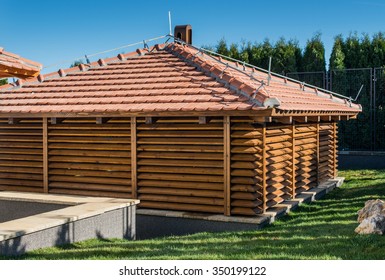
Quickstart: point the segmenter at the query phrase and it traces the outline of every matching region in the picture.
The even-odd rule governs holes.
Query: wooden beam
[[[332,121],[340,121],[341,120],[341,116],[337,115],[339,116],[334,116],[330,117],[332,118]]]
[[[287,124],[292,124],[293,120],[293,117],[289,116],[285,116],[287,117],[277,117],[273,118],[273,121],[278,123]]]
[[[137,130],[136,125],[137,127],[137,122],[136,117],[131,117],[131,178],[132,198],[136,199],[138,195],[137,194]]]
[[[262,196],[263,201],[263,205],[262,207],[263,213],[265,213],[267,209],[267,175],[266,177],[267,169],[267,164],[266,141],[266,124],[264,124],[262,128],[262,145],[263,149],[262,154],[262,190],[263,198]]]
[[[43,139],[42,138],[43,144],[43,189],[44,193],[48,193],[49,191],[49,179],[48,181],[49,176],[48,171],[49,173],[48,162],[48,121],[46,117],[44,117],[43,119],[42,117]]]
[[[271,117],[264,117],[254,116],[250,118],[256,122],[261,123],[265,123],[272,122],[273,118]]]
[[[317,136],[316,134],[317,144],[316,150],[317,170],[317,186],[319,185],[320,181],[320,172],[319,168],[320,158],[320,125],[318,122],[316,125],[316,129]]]
[[[51,117],[51,124],[60,124],[66,119],[64,118]]]
[[[340,120],[349,120],[350,119],[349,115],[342,115],[341,117],[340,115]]]
[[[224,158],[223,156],[224,164],[224,215],[229,216],[231,215],[231,167],[230,169],[231,163],[231,159],[230,155],[231,151],[230,126],[230,117],[225,115],[224,120]]]
[[[333,171],[332,169],[333,174],[333,178],[336,178],[337,176],[337,124],[335,121],[333,124]]]
[[[306,116],[294,116],[293,119],[294,121],[302,123],[307,123],[308,121],[308,117]]]
[[[321,118],[320,116],[308,116],[307,119],[309,122],[320,122]]]
[[[321,116],[321,121],[330,122],[331,122],[332,118],[330,115],[328,116]]]
[[[103,117],[96,117],[96,124],[105,124],[112,118]]]
[[[292,141],[292,150],[291,157],[292,163],[291,161],[292,171],[292,176],[291,180],[292,190],[292,198],[293,200],[296,196],[296,176],[295,153],[295,145],[296,147],[295,138],[295,122],[293,122],[292,125],[292,135],[291,133]]]

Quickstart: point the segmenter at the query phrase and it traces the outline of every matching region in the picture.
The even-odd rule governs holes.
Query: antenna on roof
[[[350,96],[350,100],[354,101],[355,102],[356,102],[358,98],[361,93],[362,90],[364,86],[364,84],[362,84],[355,98],[353,100]]]
[[[169,24],[169,35],[172,36],[172,30],[171,17],[171,13],[169,10],[168,14]]]

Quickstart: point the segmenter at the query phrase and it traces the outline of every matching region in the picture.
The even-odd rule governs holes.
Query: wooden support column
[[[42,137],[43,145],[43,189],[44,193],[48,193],[49,191],[49,183],[48,179],[49,177],[48,170],[49,172],[48,163],[48,121],[46,117],[44,117],[42,118],[43,138]]]
[[[295,144],[296,146],[295,139],[295,123],[293,120],[292,127],[292,133],[291,138],[292,136],[292,172],[291,176],[292,176],[291,180],[292,188],[292,199],[294,199],[296,195],[296,176],[295,153]]]
[[[317,133],[316,137],[317,141],[316,152],[316,156],[317,176],[317,182],[316,180],[317,186],[318,186],[320,182],[320,176],[319,165],[320,159],[319,161],[320,149],[320,126],[318,122],[316,125],[316,133]]]
[[[230,116],[225,116],[223,122],[224,120],[224,215],[229,216],[231,215],[231,161],[231,142],[230,135],[231,137],[230,130]]]
[[[333,178],[336,178],[337,176],[337,123],[335,122],[333,122]]]
[[[131,182],[132,194],[132,198],[135,199],[137,198],[137,136],[136,121],[136,117],[131,117]]]
[[[264,123],[262,129],[262,145],[263,149],[262,150],[262,184],[263,204],[263,213],[265,213],[267,209],[267,180],[266,176],[267,170],[267,162],[266,157],[267,159],[266,146],[266,123]]]

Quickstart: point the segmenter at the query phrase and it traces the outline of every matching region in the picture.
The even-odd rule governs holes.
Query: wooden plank
[[[101,157],[94,157],[86,156],[82,157],[76,156],[51,156],[50,158],[50,162],[66,162],[73,163],[71,162],[82,163],[89,163],[110,164],[122,164],[122,165],[126,164],[130,164],[131,160],[128,158],[121,158],[115,157],[117,158]]]
[[[317,143],[316,152],[317,168],[317,185],[319,185],[320,181],[320,174],[319,170],[320,158],[319,153],[320,155],[320,124],[318,123],[316,124],[317,132]]]
[[[333,178],[336,178],[337,176],[337,124],[335,121],[333,124],[333,152],[332,150],[333,156],[333,171],[332,169]]]
[[[209,175],[181,174],[172,174],[152,173],[140,173],[137,175],[138,179],[157,180],[166,180],[173,181],[186,182],[184,181],[193,182],[202,182],[211,183],[211,182],[215,183],[224,182],[223,178],[223,174],[222,176]]]
[[[291,134],[292,140],[291,162],[291,173],[292,177],[291,182],[291,186],[292,194],[291,192],[292,199],[294,199],[296,194],[295,192],[296,186],[295,173],[296,171],[295,158],[296,136],[295,122],[293,122],[292,125],[292,130]]]
[[[266,141],[266,124],[264,124],[262,128],[262,147],[264,147],[262,151],[262,191],[263,195],[262,202],[263,202],[262,207],[263,212],[265,213],[267,209],[267,203],[266,205],[267,199],[267,179],[266,175],[267,171],[267,164]]]
[[[141,201],[140,206],[140,208],[149,208],[167,210],[173,210],[188,211],[199,212],[218,213],[223,213],[223,206],[205,205],[190,204],[174,203],[169,202],[145,201]]]
[[[186,181],[182,182],[175,181],[159,180],[143,180],[143,179],[138,181],[138,188],[145,187],[167,188],[179,189],[188,188],[193,189],[210,190],[214,190],[221,191],[223,194],[223,184],[221,183],[214,183],[194,182],[190,182]]]
[[[138,145],[137,148],[138,151],[145,151],[166,152],[186,152],[209,153],[218,152],[223,153],[223,145],[213,146],[202,146],[194,145],[196,146],[190,145]],[[223,155],[222,158],[223,160]]]
[[[158,137],[162,138],[167,137],[186,138],[197,137],[206,137],[210,138],[215,137],[222,137],[224,132],[220,131],[208,131],[204,130],[200,131],[194,130],[168,130],[170,131],[162,130],[143,130],[137,132],[137,136],[138,138],[143,137]]]
[[[137,164],[139,165],[158,166],[166,166],[187,167],[219,167],[223,167],[223,161],[203,160],[199,160],[189,159],[185,160],[179,159],[157,159],[153,158],[155,159],[139,159]]]
[[[201,153],[197,152],[193,153],[189,152],[140,152],[137,156],[138,159],[155,159],[153,160],[160,159],[158,160],[162,161],[165,159],[176,160],[196,160],[201,162],[205,162],[203,160],[214,160],[218,162],[220,161],[222,166],[223,162],[223,154],[221,153]]]
[[[169,202],[181,204],[189,204],[210,205],[215,205],[222,206],[223,208],[224,203],[223,199],[217,198],[210,198],[196,197],[170,196],[162,195],[144,194],[140,194],[137,198],[141,201],[148,201],[165,202]]]
[[[171,166],[173,167],[165,166],[167,167],[159,166],[138,166],[137,168],[137,172],[140,173],[160,173],[167,174],[165,173],[176,174],[200,174],[205,175],[203,174],[212,175],[223,175],[223,168],[203,167],[177,167]]]
[[[46,117],[44,117],[43,119],[42,117],[43,131],[43,135],[42,133],[43,139],[42,138],[43,142],[43,187],[44,193],[48,193],[49,191],[49,179],[48,181],[49,176],[48,171],[49,173],[48,164],[48,121]]]
[[[49,193],[64,194],[77,195],[88,196],[105,197],[126,198],[132,198],[131,196],[131,192],[124,192],[104,191],[94,191],[90,190],[74,189],[54,188],[51,188]],[[129,187],[126,191],[130,191]]]
[[[223,170],[224,174],[224,215],[229,216],[231,215],[231,135],[231,130],[230,117],[226,116],[225,118],[224,116],[224,128],[223,126],[224,132],[223,138],[224,152],[223,158],[224,166]]]
[[[146,187],[141,187],[138,191],[139,194],[166,195],[178,196],[197,197],[215,198],[219,198],[223,199],[224,195],[223,191],[208,190],[196,189],[182,189],[168,188]]]
[[[137,121],[136,117],[132,117],[131,120],[131,182],[132,198],[137,198],[137,189],[138,191],[137,184],[137,134]]]

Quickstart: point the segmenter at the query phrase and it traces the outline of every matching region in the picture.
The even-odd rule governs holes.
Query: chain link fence
[[[341,121],[339,125],[339,149],[342,151],[385,151],[385,68],[359,68],[355,69],[332,70],[327,72],[303,72],[287,73],[287,76],[304,82],[318,86],[355,99],[361,88],[360,94],[356,102],[362,105],[362,113],[359,114],[356,120],[345,121]]]

